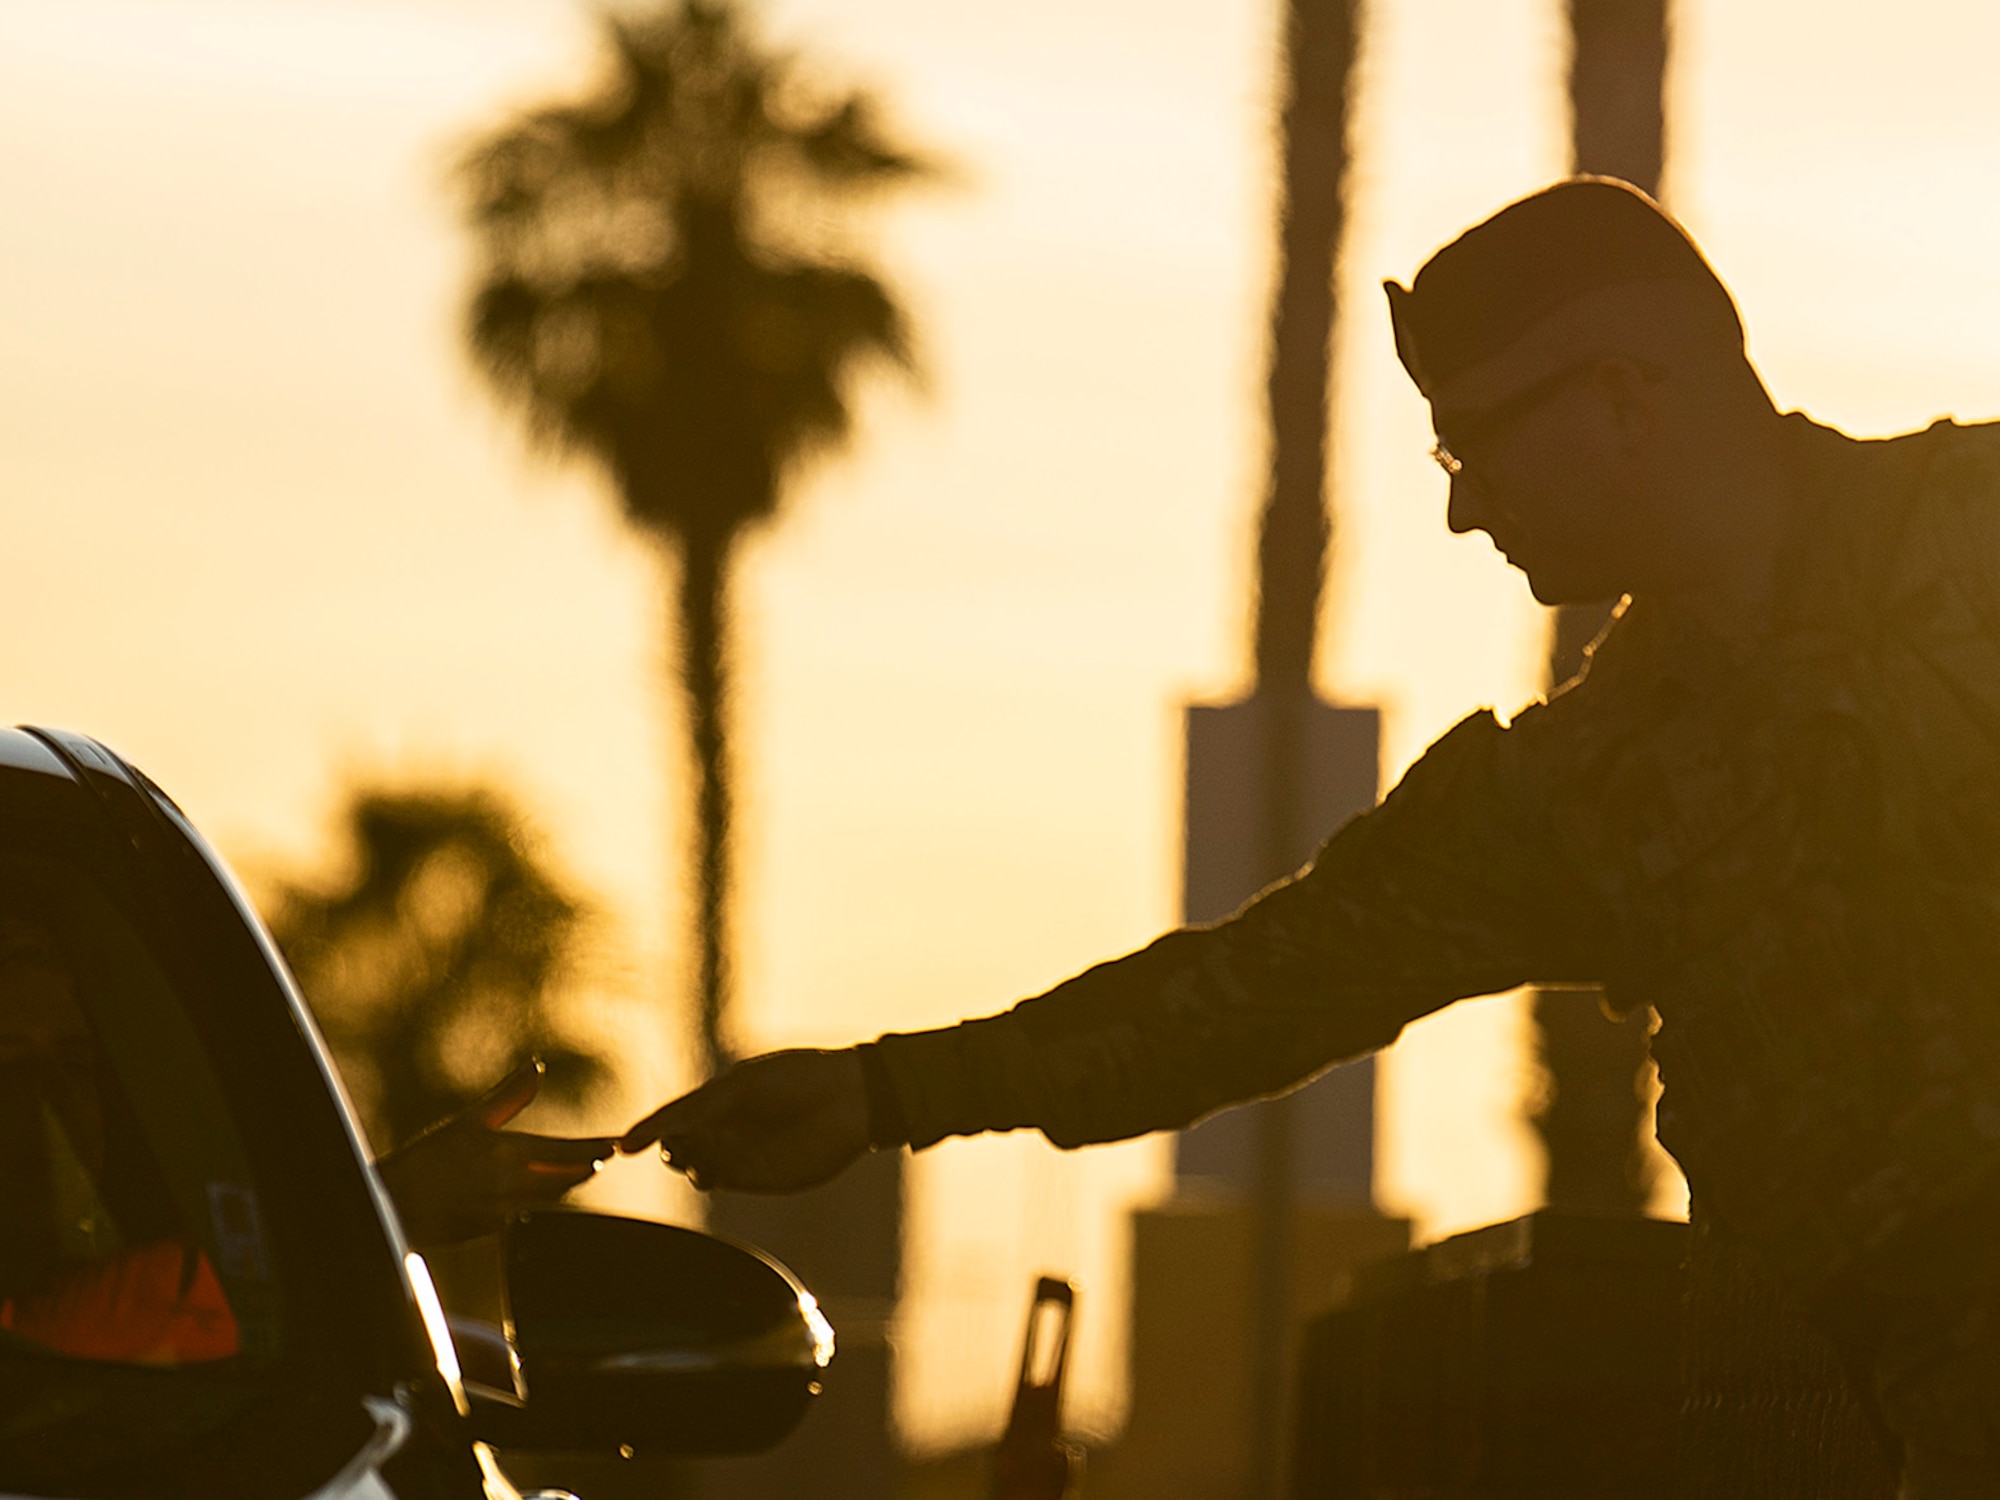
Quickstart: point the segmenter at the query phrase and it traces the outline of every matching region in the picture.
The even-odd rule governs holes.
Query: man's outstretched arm
[[[1284,1090],[1329,1064],[1387,1045],[1408,1021],[1461,997],[1506,989],[1531,979],[1600,977],[1590,899],[1554,857],[1538,816],[1546,802],[1532,778],[1555,724],[1546,709],[1504,731],[1486,714],[1469,719],[1433,747],[1378,810],[1341,830],[1306,875],[1270,890],[1228,922],[1170,933],[1142,951],[1097,967],[1000,1015],[833,1052],[790,1051],[750,1060],[640,1122],[620,1143],[629,1152],[656,1141],[703,1186],[779,1192],[824,1182],[871,1145],[928,1145],[949,1135],[1034,1126],[1065,1148],[1186,1125],[1225,1104]]]

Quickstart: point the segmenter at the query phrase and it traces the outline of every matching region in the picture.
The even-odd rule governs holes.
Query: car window
[[[182,1441],[226,1422],[239,1411],[283,1346],[283,1311],[242,1140],[193,1024],[136,925],[78,860],[0,855],[0,1473],[19,1455],[71,1453],[97,1464],[119,1449]]]

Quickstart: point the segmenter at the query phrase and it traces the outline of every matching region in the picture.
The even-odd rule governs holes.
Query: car
[[[553,1454],[706,1454],[756,1451],[777,1442],[802,1416],[833,1353],[833,1333],[810,1294],[777,1263],[751,1249],[674,1226],[559,1209],[516,1216],[502,1238],[504,1321],[470,1343],[445,1315],[424,1258],[409,1247],[304,1001],[237,881],[169,797],[117,754],[79,734],[26,727],[0,731],[0,1493],[16,1497],[265,1496],[280,1500],[521,1500],[506,1471],[512,1454],[532,1454],[545,1475]]]

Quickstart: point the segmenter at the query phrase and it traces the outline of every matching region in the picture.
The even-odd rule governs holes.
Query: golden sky
[[[316,858],[341,787],[355,774],[491,776],[518,790],[566,867],[620,918],[607,992],[668,1019],[637,1030],[623,1114],[678,1080],[680,725],[662,706],[665,579],[589,474],[534,464],[467,372],[455,342],[464,253],[442,185],[453,144],[508,109],[579,81],[592,55],[587,12],[570,0],[0,0],[0,688],[7,718],[92,731],[143,764],[240,863],[282,869]],[[825,1042],[988,1011],[1153,935],[1176,915],[1179,706],[1229,695],[1242,681],[1248,522],[1259,491],[1275,7],[1186,0],[1030,0],[989,8],[911,0],[784,0],[763,10],[770,30],[884,92],[908,134],[958,165],[953,186],[912,194],[877,220],[874,249],[915,314],[927,388],[867,392],[855,448],[802,481],[780,526],[748,548],[739,580],[745,1036],[756,1043]],[[1683,0],[1667,193],[1735,289],[1777,397],[1863,434],[2000,411],[2000,208],[1990,187],[2000,134],[2000,8],[1970,0],[1911,0],[1893,12],[1853,0]],[[1446,537],[1423,411],[1393,363],[1375,284],[1564,166],[1557,0],[1374,0],[1358,104],[1334,479],[1341,529],[1325,632],[1328,691],[1385,708],[1391,771],[1472,707],[1516,708],[1536,690],[1540,612],[1484,540]],[[1158,1189],[1157,1143],[1059,1157],[1032,1139],[949,1144],[919,1162],[903,1419],[921,1443],[997,1422],[1032,1271],[1048,1266],[1082,1274],[1080,1414],[1101,1427],[1119,1412],[1119,1208]],[[1518,1007],[1501,999],[1417,1027],[1384,1070],[1382,1199],[1434,1236],[1531,1207],[1535,1173],[1518,1125]],[[640,1162],[612,1192],[659,1197],[658,1169]]]

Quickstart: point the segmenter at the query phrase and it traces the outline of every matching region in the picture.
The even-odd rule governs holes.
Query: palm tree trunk
[[[1279,257],[1267,389],[1271,435],[1270,484],[1260,523],[1255,634],[1256,690],[1265,712],[1259,839],[1263,877],[1275,878],[1285,870],[1303,802],[1305,709],[1311,694],[1316,638],[1333,525],[1326,487],[1332,347],[1336,310],[1335,276],[1344,220],[1349,86],[1359,0],[1289,0],[1284,12],[1285,99],[1281,127],[1283,185],[1279,213]],[[1253,1203],[1252,1357],[1249,1497],[1270,1500],[1283,1493],[1295,1294],[1292,1258],[1294,1206],[1293,1118],[1288,1099],[1264,1103],[1258,1115]]]
[[[1323,584],[1332,538],[1332,516],[1325,496],[1336,263],[1344,216],[1348,77],[1357,0],[1289,0],[1284,43],[1288,92],[1282,119],[1283,197],[1280,207],[1278,275],[1272,321],[1266,404],[1271,427],[1270,486],[1260,521],[1255,649],[1258,688],[1307,691],[1311,681]]]
[[[726,740],[725,594],[731,535],[689,535],[683,546],[683,574],[678,597],[681,676],[687,700],[689,734],[697,778],[695,871],[697,964],[696,981],[698,1040],[707,1072],[712,1076],[732,1060],[724,1025],[729,1002],[728,923],[731,883],[729,840],[731,807]]]
[[[1650,1082],[1647,1010],[1614,1022],[1604,1014],[1597,991],[1537,991],[1534,1001],[1537,1049],[1545,1080],[1545,1098],[1532,1118],[1547,1153],[1546,1198],[1551,1207],[1595,1214],[1635,1215],[1643,1212],[1652,1188],[1652,1170],[1645,1149],[1645,1096]],[[1668,0],[1569,0],[1568,13],[1573,46],[1570,74],[1573,171],[1619,177],[1657,196],[1664,152],[1664,82],[1668,48]],[[1560,686],[1581,670],[1584,648],[1607,621],[1612,602],[1560,607],[1554,619],[1548,665],[1550,687]]]
[[[1619,177],[1658,198],[1663,169],[1665,136],[1664,82],[1669,49],[1669,0],[1569,0],[1568,13],[1573,46],[1569,83],[1572,108],[1572,153],[1575,172]]]

